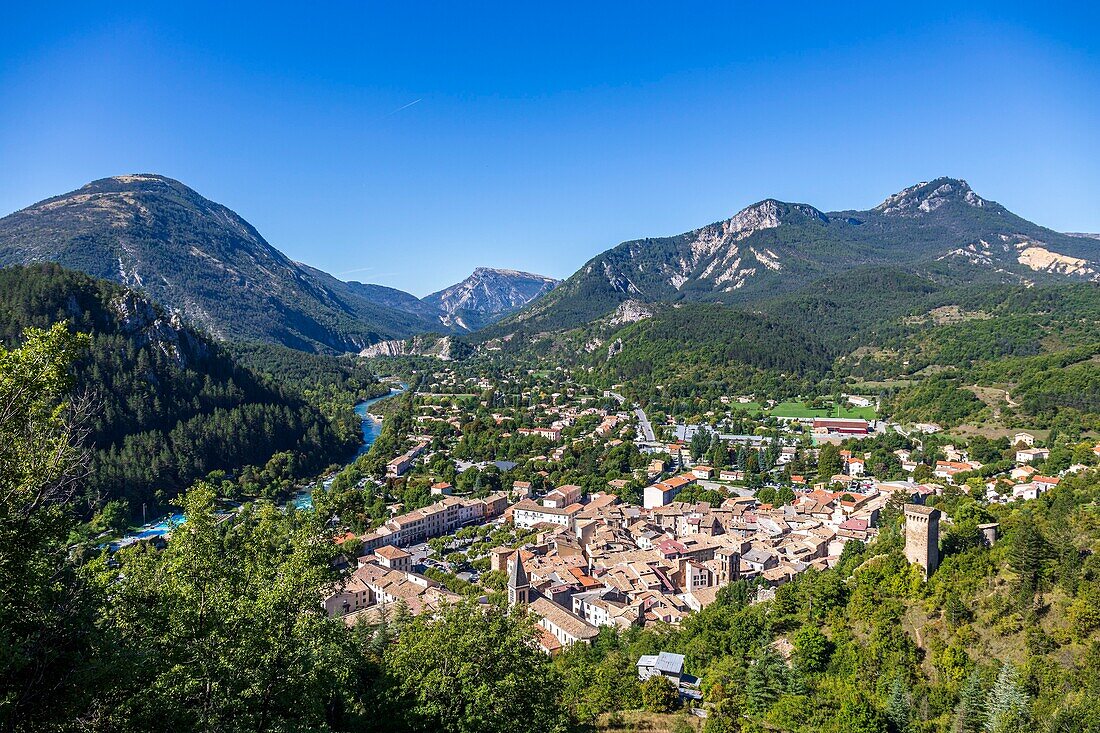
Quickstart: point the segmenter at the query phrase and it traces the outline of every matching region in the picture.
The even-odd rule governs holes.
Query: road
[[[633,406],[641,431],[644,441],[652,443],[657,441],[651,424],[642,408],[636,402]],[[625,403],[625,398],[619,393],[612,391],[608,391],[607,394],[614,399],[621,405]]]
[[[639,423],[642,433],[642,435],[646,442],[655,442],[656,440],[652,426],[645,413],[640,406],[635,406],[634,411]]]

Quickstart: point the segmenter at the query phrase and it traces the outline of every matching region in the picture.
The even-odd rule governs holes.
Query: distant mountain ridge
[[[426,296],[422,302],[432,305],[443,313],[444,323],[473,331],[522,307],[551,291],[559,283],[554,278],[513,270],[477,267],[469,277],[457,284]]]
[[[467,322],[487,323],[531,301],[512,297],[511,305],[489,304],[472,308],[477,317],[465,318],[395,288],[345,281],[290,259],[266,241],[253,226],[227,207],[209,200],[178,181],[156,174],[133,174],[100,179],[71,192],[38,203],[0,219],[0,267],[46,261],[145,291],[152,299],[220,339],[268,341],[307,351],[357,352],[371,344],[431,332],[453,333],[471,330]],[[528,276],[524,274],[507,292],[523,293]]]
[[[519,329],[552,330],[579,326],[610,314],[625,300],[647,303],[693,301],[736,303],[753,301],[794,290],[822,277],[838,276],[862,267],[899,266],[916,269],[932,277],[1031,283],[1053,279],[1100,281],[1100,244],[1097,240],[1060,233],[1035,224],[980,196],[962,179],[941,178],[907,187],[868,210],[825,212],[807,204],[766,199],[747,207],[730,218],[675,236],[629,240],[596,256],[546,296],[487,330],[489,338]]]

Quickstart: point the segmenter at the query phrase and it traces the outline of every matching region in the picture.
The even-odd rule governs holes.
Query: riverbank
[[[345,464],[350,464],[368,451],[381,432],[382,418],[369,412],[374,404],[406,391],[407,385],[401,384],[396,387],[391,387],[388,393],[363,400],[355,405],[354,410],[360,419],[363,442]],[[137,542],[168,536],[176,528],[186,522],[183,513],[171,513],[135,529],[109,543],[113,551]],[[318,484],[327,485],[333,480],[329,477],[317,481],[295,493],[284,505],[291,505],[300,510],[312,509],[312,491]]]

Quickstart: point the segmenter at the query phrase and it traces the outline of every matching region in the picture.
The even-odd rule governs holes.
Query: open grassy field
[[[1050,434],[1050,429],[1039,429],[1015,427],[1011,428],[998,424],[983,424],[965,423],[948,430],[944,435],[962,440],[978,435],[991,439],[1006,437],[1010,438],[1017,432],[1029,432],[1041,441],[1046,441]]]
[[[824,417],[859,418],[871,420],[877,416],[873,407],[858,408],[854,407],[839,407],[835,405],[829,409],[810,409],[800,402],[791,401],[778,404],[770,410],[770,414],[777,417],[799,418]]]
[[[632,733],[637,732],[658,733],[677,733],[691,731],[701,731],[703,726],[703,719],[682,712],[673,714],[659,714],[635,710],[618,712],[618,720],[614,714],[601,716],[597,722],[595,728],[602,733]]]
[[[874,393],[886,389],[894,389],[909,386],[913,384],[915,380],[907,379],[888,379],[890,380],[870,381],[865,381],[852,384],[847,387],[850,392],[861,394]]]

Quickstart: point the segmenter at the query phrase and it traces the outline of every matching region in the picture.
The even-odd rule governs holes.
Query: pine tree
[[[900,675],[892,682],[885,712],[891,728],[892,733],[906,733],[910,730],[911,702],[908,687]]]
[[[712,466],[716,469],[725,468],[728,464],[729,452],[724,443],[718,440],[716,435],[715,444],[711,450],[710,460]]]
[[[690,452],[693,460],[698,460],[705,455],[711,444],[711,432],[704,427],[699,427],[693,436],[690,442]]]
[[[826,443],[820,450],[818,462],[818,469],[819,477],[826,480],[839,473],[843,467],[840,456],[839,449],[835,445]]]
[[[806,684],[804,676],[796,666],[795,668],[788,669],[785,690],[786,694],[801,696],[809,694],[809,689]]]
[[[985,733],[1023,733],[1028,730],[1030,719],[1028,698],[1021,686],[1016,669],[1011,663],[1006,663],[1002,667],[986,702],[987,716],[984,725]]]
[[[745,701],[748,708],[755,712],[763,712],[779,697],[786,685],[786,666],[776,652],[769,647],[764,647],[754,660],[746,672],[745,694]]]
[[[952,592],[948,596],[945,603],[945,614],[947,622],[951,628],[956,628],[970,619],[970,611],[957,594]]]
[[[1011,566],[1018,575],[1019,592],[1022,600],[1030,602],[1039,589],[1045,561],[1050,557],[1050,548],[1049,544],[1030,516],[1024,516],[1015,535],[1009,560]]]

